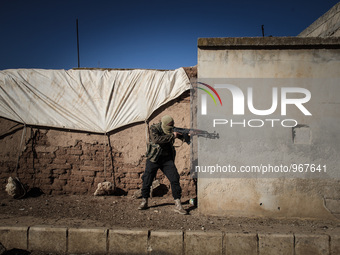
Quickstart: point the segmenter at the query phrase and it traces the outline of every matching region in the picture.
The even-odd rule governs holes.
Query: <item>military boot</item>
[[[175,202],[175,207],[174,211],[180,214],[184,214],[183,215],[187,214],[187,211],[182,208],[184,207],[182,207],[180,199],[176,199]]]
[[[138,208],[138,210],[144,210],[148,208],[148,198],[142,198],[142,201]]]

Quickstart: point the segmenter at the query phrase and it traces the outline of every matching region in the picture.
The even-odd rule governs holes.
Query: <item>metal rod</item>
[[[264,25],[262,25],[262,35],[264,38]]]
[[[80,68],[80,62],[79,47],[79,39],[78,24],[78,19],[76,19],[76,25],[77,39],[77,47],[78,61],[78,68]]]

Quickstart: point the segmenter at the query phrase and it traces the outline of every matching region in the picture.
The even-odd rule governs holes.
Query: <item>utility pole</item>
[[[76,26],[77,40],[77,48],[78,62],[78,68],[80,68],[80,63],[79,48],[79,39],[78,24],[78,19],[76,19]]]
[[[262,25],[262,35],[264,38],[264,25]]]

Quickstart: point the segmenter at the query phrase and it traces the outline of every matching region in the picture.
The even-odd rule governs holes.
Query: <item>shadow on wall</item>
[[[2,188],[6,185],[9,176],[19,177],[21,182],[27,186],[25,190],[32,186],[30,195],[35,196],[39,194],[38,189],[47,194],[71,194],[79,194],[92,193],[91,190],[95,190],[97,184],[106,180],[111,180],[116,188],[115,195],[121,196],[126,195],[131,188],[135,190],[139,188],[141,184],[140,178],[144,170],[144,154],[138,161],[138,165],[128,164],[124,163],[125,152],[114,147],[117,140],[124,146],[124,138],[127,144],[131,141],[126,140],[126,130],[134,128],[145,123],[136,123],[125,126],[110,133],[105,140],[106,144],[103,143],[102,134],[91,134],[88,132],[68,130],[64,130],[56,128],[38,127],[29,127],[15,122],[14,127],[2,133],[0,140],[7,141],[3,144],[8,148],[3,148],[4,153],[0,153],[0,164]],[[178,98],[166,104],[156,111],[149,119],[157,118],[164,110],[184,100],[191,94],[187,91]],[[57,143],[52,146],[49,142],[52,130],[54,132],[54,136],[57,140],[68,139],[67,145],[74,139],[73,145],[68,146],[62,146]],[[20,139],[26,131],[28,139],[22,143],[20,152],[17,144],[21,144]],[[107,173],[103,174],[103,161],[106,157],[106,163]],[[9,122],[13,127],[13,121],[4,119],[0,123]],[[124,183],[130,183],[135,185],[132,187],[127,187]],[[8,160],[7,154],[13,154],[12,159]],[[116,136],[113,145],[110,136]],[[145,144],[145,136],[140,144]],[[132,136],[127,139],[134,139]],[[90,187],[86,186],[88,184],[92,185]],[[68,184],[70,188],[65,188]],[[127,179],[135,179],[132,181]]]

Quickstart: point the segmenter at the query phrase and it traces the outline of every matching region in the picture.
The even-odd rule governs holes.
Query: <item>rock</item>
[[[153,196],[153,192],[156,188],[160,186],[160,184],[159,180],[154,180],[151,187],[150,192],[150,197],[152,197]],[[142,198],[142,192],[140,188],[139,190],[135,191],[134,195],[131,197],[136,198]]]
[[[137,189],[134,193],[132,197],[137,199],[142,198],[142,192],[140,188],[138,191]]]
[[[14,198],[21,198],[25,196],[26,194],[26,190],[23,185],[17,177],[14,178],[10,177],[8,179],[8,183],[6,186],[6,192],[11,196]]]
[[[103,183],[99,183],[97,189],[94,194],[95,196],[112,195],[113,195],[115,191],[115,187],[113,183],[109,182],[101,182]]]

